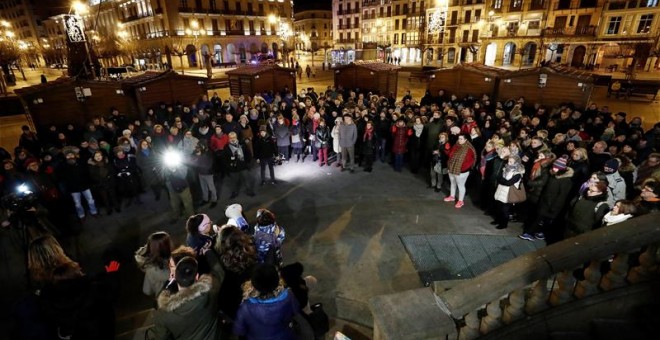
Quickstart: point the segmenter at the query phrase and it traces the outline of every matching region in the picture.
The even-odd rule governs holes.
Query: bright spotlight
[[[32,192],[26,184],[21,184],[16,188],[16,192],[19,194],[24,195],[31,194]]]
[[[182,156],[180,152],[175,150],[169,149],[163,155],[163,164],[171,168],[179,167],[182,163]]]

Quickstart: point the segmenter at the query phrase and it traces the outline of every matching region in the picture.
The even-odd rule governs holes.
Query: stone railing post
[[[549,302],[552,306],[556,306],[567,302],[571,300],[574,289],[575,283],[575,279],[570,271],[562,271],[555,276],[556,286],[553,290],[550,296]]]
[[[499,299],[489,303],[486,308],[487,315],[481,319],[480,330],[481,334],[488,334],[494,330],[499,328],[503,325],[501,320],[502,316],[502,310],[500,305],[500,301]]]
[[[649,279],[650,274],[658,270],[656,255],[658,249],[658,245],[650,245],[639,257],[640,265],[631,269],[628,275],[628,281],[632,283],[636,283],[645,281]]]
[[[517,320],[521,318],[525,315],[524,309],[525,305],[525,295],[526,291],[523,289],[519,289],[514,291],[509,295],[508,304],[505,308],[503,313],[502,320],[505,324],[510,324]]]
[[[547,303],[548,296],[547,283],[547,279],[543,279],[537,281],[532,288],[531,295],[527,301],[525,307],[525,312],[530,315],[532,315],[542,311],[549,307]]]
[[[480,322],[477,309],[475,311],[468,313],[464,318],[465,325],[459,330],[458,340],[470,340],[478,338],[480,335],[479,327],[480,329]]]
[[[626,278],[628,271],[628,261],[629,255],[626,253],[618,253],[611,264],[610,270],[602,279],[601,284],[601,288],[606,291],[618,288],[626,285]]]
[[[579,299],[581,299],[594,294],[598,292],[598,285],[601,279],[602,275],[600,271],[600,261],[592,260],[590,264],[584,271],[584,275],[585,279],[577,283],[574,295]]]

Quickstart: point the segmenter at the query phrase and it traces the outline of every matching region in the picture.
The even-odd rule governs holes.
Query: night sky
[[[294,0],[294,11],[299,11],[311,9],[332,9],[332,0]]]

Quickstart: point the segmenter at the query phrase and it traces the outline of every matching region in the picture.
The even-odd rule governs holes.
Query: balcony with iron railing
[[[517,257],[472,279],[455,282],[448,290],[449,283],[440,283],[435,291],[429,288],[422,288],[371,298],[370,305],[374,320],[374,340],[415,339],[475,339],[481,337],[492,339],[525,339],[544,338],[556,331],[588,330],[590,318],[634,318],[635,308],[656,302],[660,281],[660,226],[657,222],[659,215],[652,213],[613,225],[600,228],[565,240]],[[508,86],[519,86],[514,78],[502,80]]]
[[[356,41],[357,40],[352,38],[350,39],[336,39],[335,42],[340,43],[355,43]]]
[[[553,28],[547,28],[543,29],[542,34],[544,36],[550,37],[573,36],[595,36],[596,32],[596,27],[592,26],[587,27],[575,27]]]
[[[137,20],[148,17],[152,17],[154,13],[150,12],[145,12],[145,13],[134,15],[129,16],[122,19],[121,22],[124,23],[125,23]]]

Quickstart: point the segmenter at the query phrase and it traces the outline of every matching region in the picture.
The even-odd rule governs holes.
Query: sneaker
[[[544,240],[545,238],[545,237],[544,233],[540,232],[534,234],[534,238],[538,240]]]
[[[526,233],[524,233],[519,235],[518,236],[518,237],[524,240],[533,241],[535,240],[534,236],[530,234]]]
[[[446,202],[451,202],[455,201],[455,197],[453,196],[448,196],[444,198],[443,201]]]
[[[464,206],[464,202],[459,200],[459,201],[456,202],[455,207],[456,208],[462,208]]]

